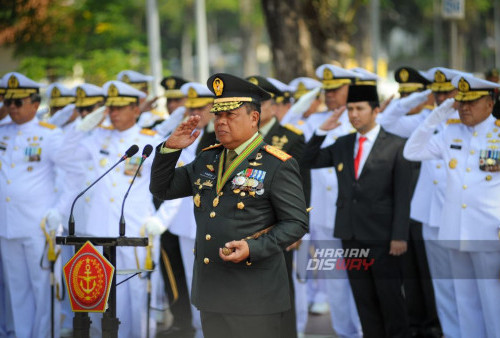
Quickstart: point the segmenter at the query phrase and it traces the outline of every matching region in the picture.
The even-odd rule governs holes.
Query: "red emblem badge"
[[[106,306],[111,286],[114,271],[115,269],[111,264],[88,240],[82,247],[64,266],[64,271],[65,281],[70,299],[71,307],[73,312],[105,312]]]

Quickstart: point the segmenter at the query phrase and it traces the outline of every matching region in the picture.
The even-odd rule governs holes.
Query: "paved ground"
[[[337,337],[334,332],[331,325],[330,314],[329,313],[321,315],[315,315],[309,314],[308,321],[304,338],[335,338]]]

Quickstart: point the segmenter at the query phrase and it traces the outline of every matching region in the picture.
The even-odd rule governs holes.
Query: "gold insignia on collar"
[[[281,137],[280,137],[276,135],[272,137],[272,146],[273,146],[281,150],[282,150],[284,145],[287,143],[288,143],[288,139],[285,134]]]
[[[216,95],[217,96],[221,96],[223,92],[224,85],[223,81],[219,78],[215,78],[213,82],[213,88]]]
[[[400,70],[399,75],[402,82],[407,82],[409,77],[409,72],[404,68]]]

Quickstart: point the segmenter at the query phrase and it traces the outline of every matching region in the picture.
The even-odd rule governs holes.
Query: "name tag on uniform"
[[[453,144],[449,146],[451,147],[449,148],[454,149],[461,150],[462,148],[462,146],[461,145],[457,145]]]
[[[105,150],[106,149],[101,149],[100,152],[100,154],[107,155],[109,155],[109,151]]]
[[[3,142],[0,142],[0,151],[5,151],[7,148],[7,144]]]

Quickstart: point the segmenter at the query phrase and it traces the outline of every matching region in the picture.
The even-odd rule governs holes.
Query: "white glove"
[[[289,123],[293,124],[308,110],[315,99],[321,90],[321,87],[317,87],[300,97],[296,103],[295,102],[280,122],[281,126]]]
[[[453,112],[456,110],[453,107],[455,100],[454,98],[448,98],[432,111],[426,119],[424,123],[429,127],[434,128],[436,127],[443,121]]]
[[[182,122],[184,115],[185,111],[185,107],[181,106],[173,111],[172,114],[170,114],[169,118],[164,121],[158,125],[154,127],[154,130],[157,131],[160,136],[165,137],[175,130],[176,127]]]
[[[93,129],[99,125],[103,119],[105,115],[106,107],[104,106],[99,108],[98,108],[84,117],[76,128],[78,130],[85,132],[89,131]]]
[[[416,92],[406,97],[402,98],[398,100],[400,107],[405,110],[405,113],[407,113],[416,107],[425,102],[428,98],[428,96],[433,92],[429,89],[422,92]]]
[[[155,216],[150,216],[145,220],[144,225],[146,229],[147,234],[155,236],[162,234],[166,229],[166,227],[164,226],[159,218]]]
[[[45,216],[46,222],[46,228],[49,233],[58,229],[61,224],[62,220],[62,218],[59,212],[55,209],[49,209]]]
[[[54,115],[49,118],[48,122],[57,126],[60,127],[64,126],[68,121],[73,114],[75,108],[75,104],[69,104],[55,113]]]

